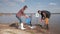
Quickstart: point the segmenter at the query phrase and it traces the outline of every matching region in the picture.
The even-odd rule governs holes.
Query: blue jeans
[[[22,22],[20,18],[17,16],[16,16],[20,23]]]

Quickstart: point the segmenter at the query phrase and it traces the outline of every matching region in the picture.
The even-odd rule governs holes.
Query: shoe
[[[27,28],[21,28],[21,30],[25,30]]]
[[[32,29],[33,29],[36,27],[34,26],[29,27]]]
[[[23,27],[23,23],[21,23],[21,30],[27,29]]]

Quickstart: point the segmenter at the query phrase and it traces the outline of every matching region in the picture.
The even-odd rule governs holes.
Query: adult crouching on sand
[[[51,13],[50,12],[46,10],[41,10],[43,11],[38,10],[38,13],[41,14],[41,23],[43,19],[45,21],[45,25],[46,29],[49,29],[48,24],[49,24],[49,20]]]
[[[16,15],[16,16],[20,22],[21,24],[21,29],[25,29],[23,26],[23,24],[24,18],[20,18],[24,16],[25,16],[24,10],[25,11],[27,7],[26,5],[20,10],[19,11]]]

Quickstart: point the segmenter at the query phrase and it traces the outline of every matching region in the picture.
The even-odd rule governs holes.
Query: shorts
[[[49,23],[49,19],[47,18],[45,18],[45,24],[48,24]]]

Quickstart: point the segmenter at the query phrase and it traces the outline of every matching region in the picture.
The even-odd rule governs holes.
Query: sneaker
[[[21,30],[25,30],[27,28],[21,28]]]
[[[34,26],[29,27],[32,29],[33,29],[36,27]]]
[[[23,30],[27,29],[23,27],[22,29],[20,25],[18,28],[22,30]]]
[[[22,30],[26,29],[26,27],[25,29],[22,22],[21,24],[21,28]]]

